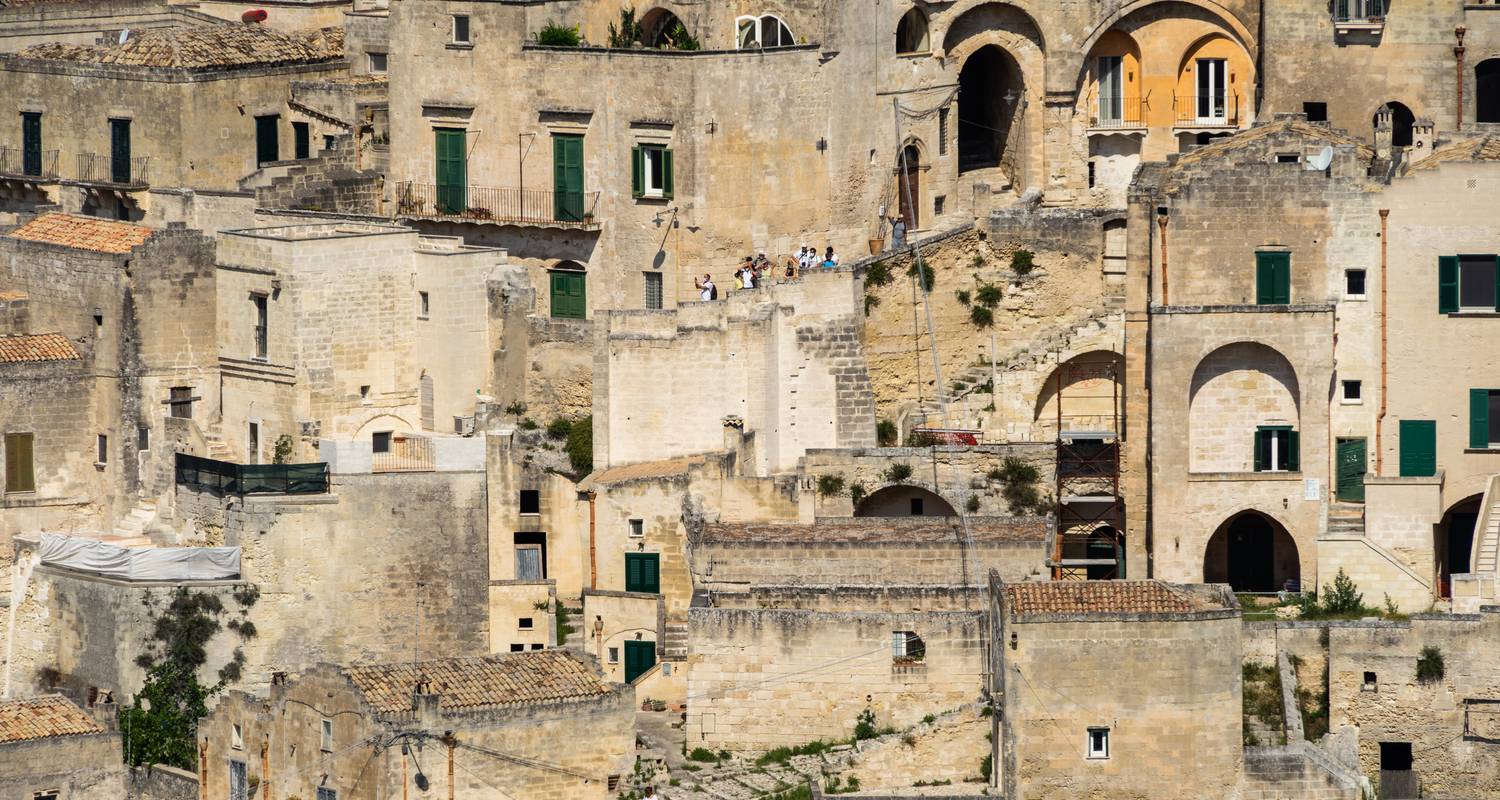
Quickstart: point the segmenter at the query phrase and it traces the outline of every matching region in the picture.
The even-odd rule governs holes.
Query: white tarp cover
[[[41,562],[46,565],[78,570],[126,580],[145,581],[218,580],[239,578],[241,549],[233,547],[125,548],[96,540],[44,533],[39,546]]]

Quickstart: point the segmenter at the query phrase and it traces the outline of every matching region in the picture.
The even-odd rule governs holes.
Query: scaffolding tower
[[[1056,423],[1055,514],[1057,526],[1051,567],[1053,580],[1105,580],[1126,578],[1123,507],[1120,491],[1120,396],[1117,363],[1083,365],[1093,373],[1084,378],[1105,377],[1110,387],[1108,412],[1101,412],[1103,396],[1076,398],[1092,402],[1093,409],[1070,415],[1064,414],[1064,397],[1080,366],[1064,362],[1056,371]]]

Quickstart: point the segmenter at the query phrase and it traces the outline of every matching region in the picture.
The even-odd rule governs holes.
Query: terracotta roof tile
[[[852,517],[820,519],[811,524],[783,523],[712,523],[704,525],[703,538],[709,542],[742,543],[916,544],[957,543],[965,535],[974,542],[1045,541],[1047,526],[1045,518],[969,517],[966,523],[958,517]]]
[[[0,701],[0,743],[11,743],[60,736],[95,734],[103,732],[102,726],[88,713],[60,695],[47,695],[19,700]]]
[[[36,335],[24,335],[0,336],[0,363],[16,363],[76,360],[81,358],[80,354],[66,337],[56,332]]]
[[[112,254],[128,254],[134,248],[144,243],[153,233],[152,229],[126,223],[92,217],[57,213],[51,213],[39,217],[7,234],[12,238],[58,245],[79,249]]]
[[[694,464],[706,463],[703,456],[692,456],[612,467],[595,475],[590,482],[596,484],[607,484],[639,479],[659,478],[686,475]]]
[[[1168,613],[1186,613],[1220,609],[1225,607],[1159,581],[1140,580],[1136,581],[1060,581],[1012,584],[1006,587],[1007,602],[1012,614]]]
[[[442,659],[421,662],[347,667],[342,670],[378,713],[393,713],[411,710],[414,687],[424,676],[433,692],[441,695],[440,706],[446,709],[471,709],[564,701],[605,695],[611,690],[596,670],[563,650],[544,650],[498,656]]]
[[[1410,165],[1407,171],[1436,168],[1439,164],[1447,162],[1478,161],[1500,161],[1500,138],[1488,136],[1481,136],[1462,140],[1437,147],[1426,157]]]
[[[51,42],[35,45],[19,53],[20,57],[85,63],[206,70],[254,66],[325,62],[344,58],[344,33],[342,28],[328,28],[289,32],[276,31],[257,24],[228,23],[198,27],[149,29],[133,34],[125,43],[97,46]]]

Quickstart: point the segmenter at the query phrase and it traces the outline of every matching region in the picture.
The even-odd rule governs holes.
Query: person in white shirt
[[[715,286],[711,278],[711,274],[706,273],[701,280],[695,278],[695,287],[700,289],[700,300],[707,301],[716,299],[717,294]]]

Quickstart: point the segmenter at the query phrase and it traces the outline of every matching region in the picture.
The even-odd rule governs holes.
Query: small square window
[[[520,652],[524,652],[525,648],[525,645],[521,643],[511,643],[510,646],[510,652],[515,653]]]
[[[1366,294],[1366,270],[1362,269],[1350,269],[1345,271],[1345,293],[1346,297],[1357,298],[1363,298]]]
[[[425,291],[419,291],[419,318],[426,319],[429,317],[430,307],[430,300],[429,293]]]
[[[644,525],[642,519],[629,519],[629,535],[632,537],[640,537],[644,535]]]
[[[1283,164],[1295,164],[1300,162],[1301,158],[1300,154],[1296,153],[1278,153],[1276,157],[1276,163]]]
[[[1088,759],[1109,759],[1109,728],[1088,728]]]
[[[518,618],[518,628],[522,630],[529,630],[533,629],[533,618]]]
[[[945,213],[946,195],[939,195],[934,197],[934,216],[940,216]]]
[[[369,62],[369,71],[372,73],[387,73],[387,53],[368,52]]]
[[[534,643],[530,645],[530,649],[534,651],[538,651],[544,649],[544,645],[539,643]]]
[[[241,724],[233,724],[231,734],[231,748],[238,750],[243,750],[243,733]]]
[[[138,426],[137,445],[137,450],[150,450],[150,436],[151,430],[149,426]]]
[[[371,385],[361,385],[359,389],[360,398],[362,402],[368,402],[371,388]]]
[[[471,43],[470,32],[470,17],[467,15],[454,15],[452,18],[452,42],[458,44],[467,44]]]
[[[98,434],[96,437],[96,464],[108,464],[108,437],[104,434]]]
[[[619,647],[608,647],[608,663],[615,664],[619,662]]]
[[[910,516],[921,516],[924,512],[924,498],[910,498]]]
[[[1362,691],[1374,692],[1378,690],[1377,674],[1372,671],[1365,671],[1363,674],[1363,682]]]
[[[519,491],[519,513],[524,514],[540,514],[540,494],[539,490],[530,490],[524,489]]]
[[[385,431],[372,433],[372,453],[391,453],[392,432]]]
[[[1328,118],[1327,115],[1327,102],[1303,102],[1303,108],[1308,122],[1326,122]]]
[[[321,719],[321,738],[320,747],[323,752],[331,752],[333,748],[333,724],[331,719]]]
[[[1362,403],[1362,382],[1359,380],[1343,380],[1341,383],[1341,403],[1346,404],[1358,404]]]

